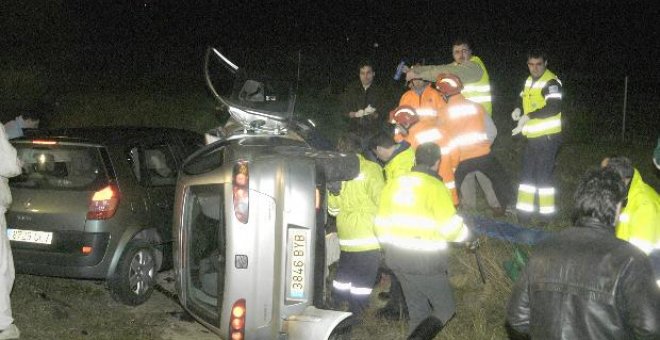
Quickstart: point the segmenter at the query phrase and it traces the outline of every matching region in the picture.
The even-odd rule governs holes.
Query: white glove
[[[376,111],[375,108],[371,107],[370,104],[364,109],[359,110],[355,113],[355,117],[361,117],[369,115],[375,112]]]
[[[514,121],[518,121],[521,118],[522,114],[520,108],[516,108],[512,111],[511,116],[511,117]]]
[[[354,117],[358,118],[363,116],[365,115],[365,111],[362,109],[360,110],[359,110],[355,112],[355,116]]]
[[[523,115],[523,116],[519,118],[518,122],[517,127],[512,130],[512,136],[514,136],[522,132],[524,126],[530,119],[528,115]]]

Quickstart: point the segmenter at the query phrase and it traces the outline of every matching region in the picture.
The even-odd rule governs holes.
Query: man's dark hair
[[[609,169],[617,173],[624,179],[631,179],[634,174],[634,168],[630,159],[626,157],[622,156],[616,156],[612,157],[609,157],[605,169]]]
[[[430,167],[440,160],[441,156],[441,151],[439,146],[434,143],[428,142],[422,144],[418,146],[415,152],[415,164],[418,166],[426,166]]]
[[[338,139],[336,147],[338,151],[345,153],[363,153],[362,145],[360,139],[356,134],[352,133],[345,133]]]
[[[463,44],[467,45],[469,49],[472,49],[472,45],[471,42],[463,37],[458,37],[453,41],[452,46],[458,46]]]
[[[394,141],[393,137],[391,134],[384,132],[380,132],[380,133],[373,137],[372,138],[369,143],[369,149],[371,150],[375,150],[379,146],[381,147],[388,148],[396,144]]]
[[[372,70],[375,71],[374,65],[370,60],[366,59],[362,59],[358,64],[358,70],[362,69],[362,68],[367,66],[371,67]]]
[[[533,58],[536,59],[542,59],[543,61],[547,61],[547,57],[546,53],[542,50],[537,48],[535,48],[528,51],[527,56],[527,58],[528,60]]]
[[[609,226],[614,226],[616,222],[617,212],[617,205],[625,199],[626,191],[624,185],[619,174],[614,171],[606,169],[589,170],[581,180],[575,192],[574,199],[575,203],[574,210],[574,219],[577,221],[583,218],[593,218]]]

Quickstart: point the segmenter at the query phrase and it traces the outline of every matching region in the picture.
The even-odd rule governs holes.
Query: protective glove
[[[516,108],[512,111],[511,116],[511,118],[515,121],[519,121],[522,115],[521,109],[520,108]]]
[[[365,115],[365,111],[363,109],[359,109],[361,110],[356,111],[354,117],[357,118],[361,117]]]
[[[523,115],[518,121],[517,127],[512,130],[512,136],[514,136],[522,132],[524,126],[530,119],[528,115]]]

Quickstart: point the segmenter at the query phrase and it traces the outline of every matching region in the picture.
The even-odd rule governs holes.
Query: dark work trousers
[[[430,316],[433,316],[441,320],[444,326],[455,314],[456,307],[453,294],[453,290],[450,284],[447,272],[431,275],[419,275],[402,273],[394,271],[401,283],[406,300],[410,319],[408,326],[408,331],[407,335],[410,335],[420,323]]]
[[[522,171],[520,177],[520,183],[531,185],[537,188],[546,187],[554,187],[553,182],[553,175],[556,156],[562,140],[561,134],[554,134],[528,139],[523,153],[522,164]]]
[[[390,275],[390,279],[389,298],[386,304],[382,309],[384,312],[395,315],[399,315],[399,318],[403,319],[407,319],[407,309],[404,295],[399,281],[394,272],[390,269],[382,262],[380,269],[381,272]]]
[[[490,153],[489,154],[479,157],[468,159],[460,162],[455,172],[455,176],[456,188],[460,188],[463,181],[468,174],[474,171],[479,171],[489,178],[492,184],[497,199],[502,207],[505,208],[512,202],[512,193],[513,188],[509,177],[504,169],[497,159]]]
[[[335,305],[346,301],[349,305],[349,309],[353,314],[355,322],[359,321],[368,304],[369,298],[376,279],[381,255],[379,250],[371,250],[373,251],[351,252],[341,251],[338,263],[336,275],[333,281],[333,293]]]

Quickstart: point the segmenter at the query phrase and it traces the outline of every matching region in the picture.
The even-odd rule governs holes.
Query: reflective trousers
[[[15,277],[15,273],[13,259],[9,239],[7,238],[5,212],[4,208],[0,207],[0,330],[5,329],[10,326],[13,322],[10,297]]]
[[[380,250],[372,250],[374,251],[352,252],[341,251],[335,278],[333,281],[333,293],[334,303],[338,304],[345,301],[348,302],[349,310],[358,321],[362,316],[368,304],[369,298],[375,284],[381,256]]]
[[[531,214],[538,212],[544,215],[550,215],[556,213],[555,199],[556,193],[556,189],[553,184],[553,174],[556,156],[561,143],[561,134],[554,134],[528,139],[523,153],[522,164],[522,169],[518,191],[518,199],[516,207],[519,212],[525,214]]]

